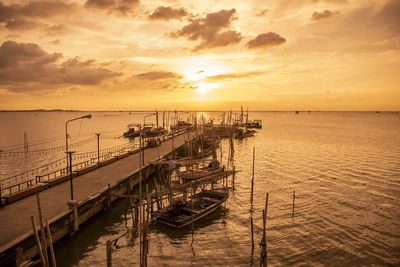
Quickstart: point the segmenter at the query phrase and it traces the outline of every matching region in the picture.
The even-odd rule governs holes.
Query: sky
[[[205,0],[199,1],[151,0],[78,0],[72,1],[56,0],[0,0],[0,110],[49,109],[109,110],[152,110],[156,109],[203,110],[231,110],[245,106],[252,110],[400,110],[400,0],[249,0],[245,1]]]

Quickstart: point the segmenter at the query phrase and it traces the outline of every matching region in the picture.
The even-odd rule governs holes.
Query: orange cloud
[[[251,49],[256,48],[267,48],[273,46],[277,46],[285,43],[286,39],[277,34],[272,32],[267,32],[269,33],[263,33],[258,35],[255,39],[251,40],[247,43],[247,47]]]
[[[205,18],[195,19],[189,24],[185,26],[180,30],[171,34],[171,37],[177,38],[180,37],[186,37],[187,39],[192,41],[201,40],[200,44],[194,48],[194,52],[202,49],[210,48],[227,46],[236,44],[240,42],[242,38],[242,36],[240,32],[230,30],[228,31],[223,31],[223,29],[228,28],[231,24],[233,20],[237,19],[234,15],[236,11],[234,8],[230,10],[220,10],[219,12],[209,13]]]
[[[212,81],[217,81],[234,79],[251,77],[254,76],[258,76],[263,74],[266,72],[256,71],[251,71],[253,72],[235,73],[230,73],[218,75],[211,76],[207,76],[206,79]]]
[[[170,7],[159,6],[152,14],[150,14],[148,18],[152,20],[164,20],[179,19],[187,15],[187,11],[183,8],[177,9]]]
[[[318,20],[327,18],[340,14],[340,13],[336,11],[325,10],[322,12],[314,12],[312,15],[311,20],[317,21]]]

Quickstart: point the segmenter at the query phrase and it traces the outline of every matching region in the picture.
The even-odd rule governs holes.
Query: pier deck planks
[[[79,201],[97,193],[102,192],[108,184],[113,185],[137,172],[139,168],[139,153],[136,153],[95,170],[74,178],[73,182],[74,192],[74,198]],[[30,196],[0,208],[0,253],[5,245],[24,234],[32,232],[30,218],[31,215],[37,215],[36,198],[34,194]],[[70,183],[67,181],[40,192],[41,205],[43,217],[49,219],[70,209],[67,204],[70,200]],[[162,143],[161,146],[154,148],[149,148],[145,150],[145,166],[156,160],[159,156],[163,157],[172,151],[171,139]],[[187,135],[183,134],[174,138],[174,149],[184,144],[184,140]]]

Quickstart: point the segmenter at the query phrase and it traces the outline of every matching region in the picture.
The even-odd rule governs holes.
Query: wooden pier
[[[88,220],[97,213],[109,207],[113,201],[117,199],[116,195],[131,191],[139,182],[139,153],[135,153],[102,167],[73,178],[74,201],[70,200],[70,184],[65,182],[55,185],[40,192],[41,206],[43,217],[49,221],[51,233],[55,242],[67,235],[78,231],[80,225]],[[31,259],[38,254],[32,229],[30,217],[37,214],[36,199],[35,194],[0,208],[0,266],[18,266],[23,262]],[[188,138],[189,134],[184,132],[164,142],[158,147],[146,149],[144,153],[144,162],[142,175],[144,180],[156,170],[153,163],[169,154],[183,145]]]

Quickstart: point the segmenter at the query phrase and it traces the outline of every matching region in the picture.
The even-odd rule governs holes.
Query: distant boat
[[[190,197],[190,200],[185,203],[183,203],[180,201],[171,206],[166,207],[160,210],[153,212],[153,216],[156,220],[158,222],[172,227],[179,228],[189,225],[194,222],[208,215],[216,210],[223,203],[228,199],[229,193],[227,189],[221,189],[205,190],[201,192]]]
[[[128,130],[122,134],[126,138],[134,138],[139,136],[140,134],[138,130],[137,131],[135,127],[136,125],[134,124],[129,124],[128,126]]]

